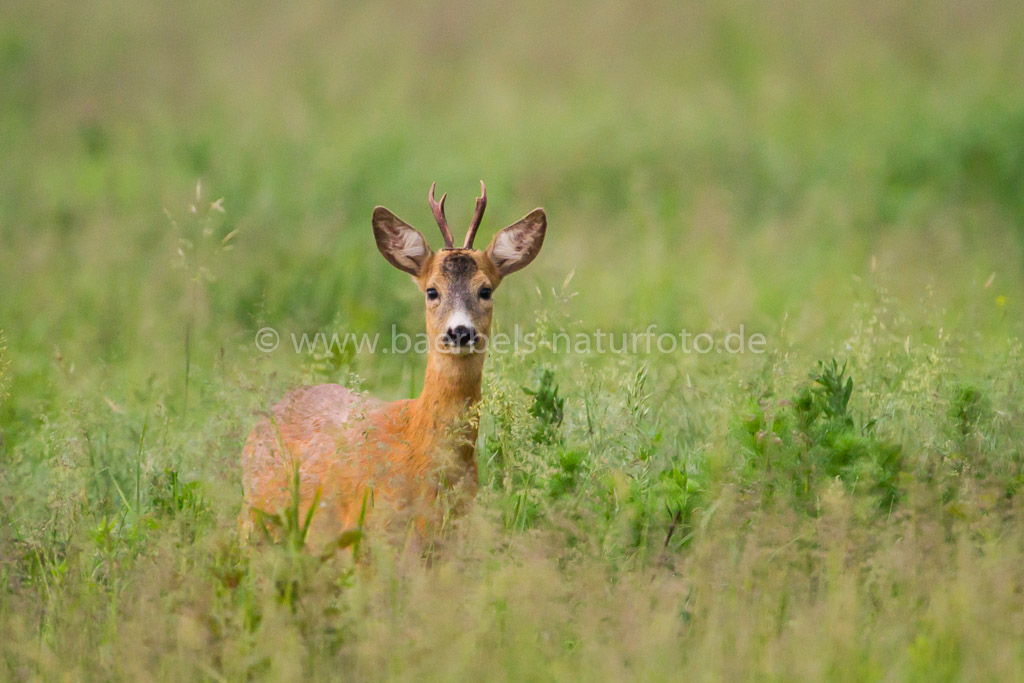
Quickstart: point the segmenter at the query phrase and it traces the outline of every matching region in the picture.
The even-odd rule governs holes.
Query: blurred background
[[[538,205],[549,211],[549,236],[540,260],[502,288],[498,328],[529,322],[536,310],[562,305],[561,315],[582,329],[747,329],[816,354],[828,352],[844,335],[867,278],[914,311],[924,303],[942,319],[983,336],[1019,316],[1024,206],[1024,8],[1017,2],[907,4],[886,2],[558,3],[250,3],[182,2],[169,6],[108,0],[94,3],[7,2],[0,23],[0,326],[7,332],[14,395],[2,418],[11,425],[33,420],[61,388],[78,384],[124,395],[154,380],[173,394],[185,390],[181,377],[223,359],[244,368],[256,357],[290,373],[303,359],[255,354],[251,335],[264,323],[286,331],[420,331],[420,294],[376,253],[368,220],[374,205],[384,204],[439,243],[425,195],[431,181],[449,194],[449,218],[464,230],[482,178],[491,198],[480,241]],[[355,367],[373,389],[404,396],[422,358],[375,359]]]

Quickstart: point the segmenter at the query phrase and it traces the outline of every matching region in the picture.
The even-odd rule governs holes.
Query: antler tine
[[[436,181],[431,186],[428,198],[433,214],[443,236],[446,250],[454,248],[454,243],[444,212],[444,205],[446,197],[446,193],[442,195],[440,202],[436,201],[434,197]]]
[[[478,229],[486,207],[487,198],[485,185],[481,179],[481,196],[476,199],[476,204],[474,216],[466,237],[465,243],[463,248],[468,249],[472,248],[476,233]]]

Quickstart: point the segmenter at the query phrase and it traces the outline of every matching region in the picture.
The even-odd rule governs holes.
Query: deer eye
[[[439,295],[438,291],[434,288],[427,288],[426,293],[427,299],[432,301],[438,299]]]
[[[484,300],[490,300],[492,293],[492,289],[487,287],[483,287],[479,293],[479,297]]]

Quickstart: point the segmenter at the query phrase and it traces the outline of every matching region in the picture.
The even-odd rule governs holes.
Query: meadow
[[[251,3],[6,0],[0,11],[0,680],[909,680],[1024,680],[1024,47],[1020,1],[895,3],[880,0],[643,2]],[[241,445],[257,417],[294,385],[335,381],[394,400],[422,389],[423,356],[340,348],[295,352],[291,334],[416,334],[424,328],[421,294],[376,252],[369,222],[374,205],[384,204],[439,244],[426,197],[431,181],[447,193],[452,225],[466,226],[481,177],[491,199],[479,242],[536,206],[546,207],[549,234],[538,260],[495,292],[496,331],[577,335],[659,332],[764,335],[764,352],[569,352],[549,344],[488,357],[478,447],[480,489],[471,511],[445,528],[429,558],[414,562],[372,535],[360,539],[360,558],[305,553],[301,540],[245,544],[238,537]],[[282,340],[272,352],[259,349],[257,332],[270,326]]]

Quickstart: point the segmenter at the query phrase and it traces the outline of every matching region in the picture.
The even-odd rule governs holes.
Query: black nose
[[[476,336],[475,331],[470,327],[463,325],[458,325],[453,328],[449,328],[446,333],[446,341],[456,346],[464,346],[468,345],[474,341]]]

